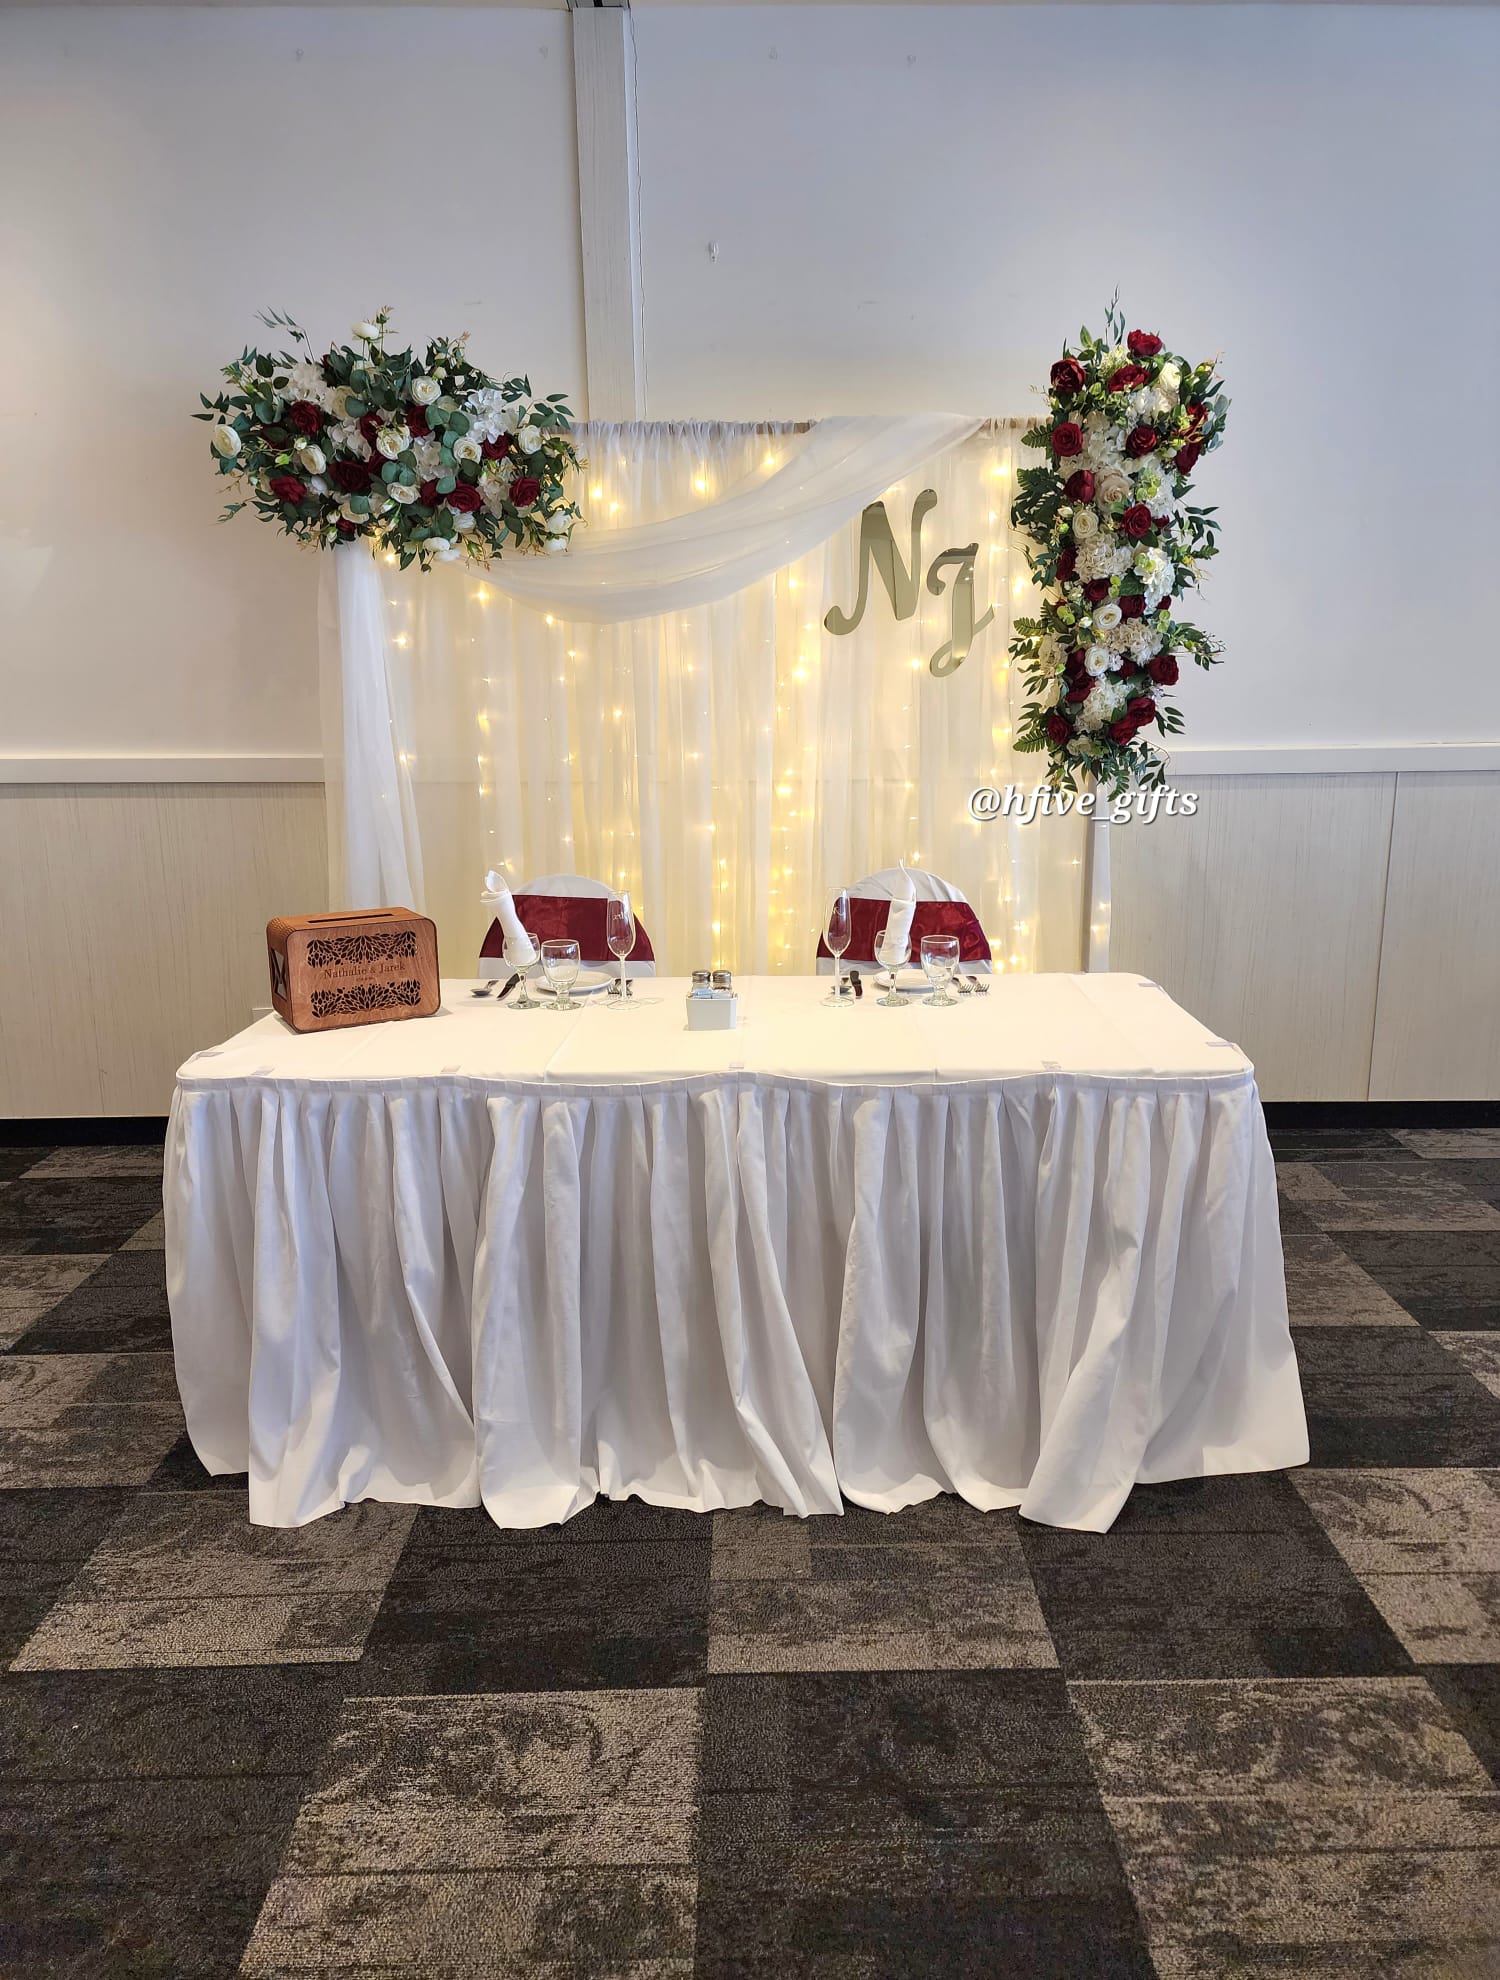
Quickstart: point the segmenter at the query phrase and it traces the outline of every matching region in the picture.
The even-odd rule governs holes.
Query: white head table
[[[436,1018],[299,1036],[270,1016],[181,1068],[165,1153],[167,1267],[178,1378],[193,1444],[210,1472],[248,1472],[251,1519],[296,1526],[359,1498],[486,1508],[508,1527],[562,1521],[601,1494],[703,1510],[765,1500],[795,1514],[899,1508],[944,1491],[1056,1525],[1106,1530],[1134,1484],[1304,1463],[1306,1426],[1287,1318],[1273,1167],[1251,1065],[1153,986],[1133,976],[1006,976],[950,1009],[827,1006],[825,978],[742,978],[736,1031],[688,1032],[682,980],[639,981],[634,1010],[596,999],[575,1014],[515,1012],[449,982]]]

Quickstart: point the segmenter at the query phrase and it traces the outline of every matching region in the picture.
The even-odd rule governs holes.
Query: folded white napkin
[[[900,868],[901,877],[881,939],[879,959],[883,961],[888,957],[894,961],[900,958],[904,948],[909,942],[915,907],[915,883],[902,861]]]
[[[515,968],[528,968],[536,961],[536,950],[522,925],[514,904],[512,892],[498,871],[492,870],[485,875],[485,890],[481,897],[483,904],[491,909],[501,926],[505,941],[505,960]]]

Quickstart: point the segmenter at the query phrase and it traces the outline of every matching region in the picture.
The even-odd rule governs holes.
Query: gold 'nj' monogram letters
[[[883,500],[870,504],[862,511],[859,549],[860,561],[858,593],[852,613],[832,606],[823,618],[826,629],[837,636],[852,633],[861,623],[869,599],[871,566],[883,583],[897,621],[909,619],[916,610],[925,518],[938,502],[935,489],[924,489],[914,500],[911,519],[909,565],[901,558]],[[933,596],[941,596],[946,587],[941,574],[948,566],[957,566],[950,597],[950,638],[935,651],[928,665],[933,676],[944,677],[956,671],[969,653],[974,639],[994,618],[993,606],[975,620],[974,571],[978,543],[946,549],[935,557],[927,571],[926,584]]]

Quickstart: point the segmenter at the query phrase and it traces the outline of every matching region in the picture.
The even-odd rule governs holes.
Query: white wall
[[[1500,182],[1500,12],[1490,8],[1114,6],[644,8],[636,11],[642,258],[650,414],[760,416],[941,407],[1023,413],[1064,332],[1097,321],[1117,284],[1131,321],[1159,329],[1193,358],[1222,350],[1234,406],[1226,448],[1203,465],[1198,487],[1222,511],[1225,549],[1202,598],[1202,621],[1227,642],[1226,666],[1187,685],[1189,736],[1198,745],[1500,740],[1500,669],[1488,578],[1500,521],[1500,388],[1493,335],[1500,308],[1495,209]]]
[[[315,338],[345,338],[351,319],[389,301],[413,338],[467,329],[487,370],[529,372],[541,390],[584,379],[571,58],[567,15],[553,12],[156,7],[104,11],[58,7],[0,11],[0,436],[0,754],[317,752],[315,563],[248,516],[218,528],[219,495],[201,427],[187,417],[243,342],[264,339],[257,310],[291,311]]]

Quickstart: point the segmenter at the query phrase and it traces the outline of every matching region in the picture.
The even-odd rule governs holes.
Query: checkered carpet
[[[1500,1520],[1500,1129],[1465,1132],[1284,1133],[1277,1138],[1290,1295],[1312,1428],[1313,1464],[1299,1473],[1140,1489],[1108,1536],[1053,1531],[942,1499],[899,1516],[794,1522],[761,1510],[698,1516],[604,1504],[557,1530],[505,1535],[482,1515],[363,1505],[294,1533],[249,1528],[241,1480],[208,1480],[183,1438],[170,1359],[155,1148],[0,1149],[0,1970],[9,1975],[378,1975],[887,1980],[923,1975],[1393,1976],[1414,1980],[1500,1974]]]

